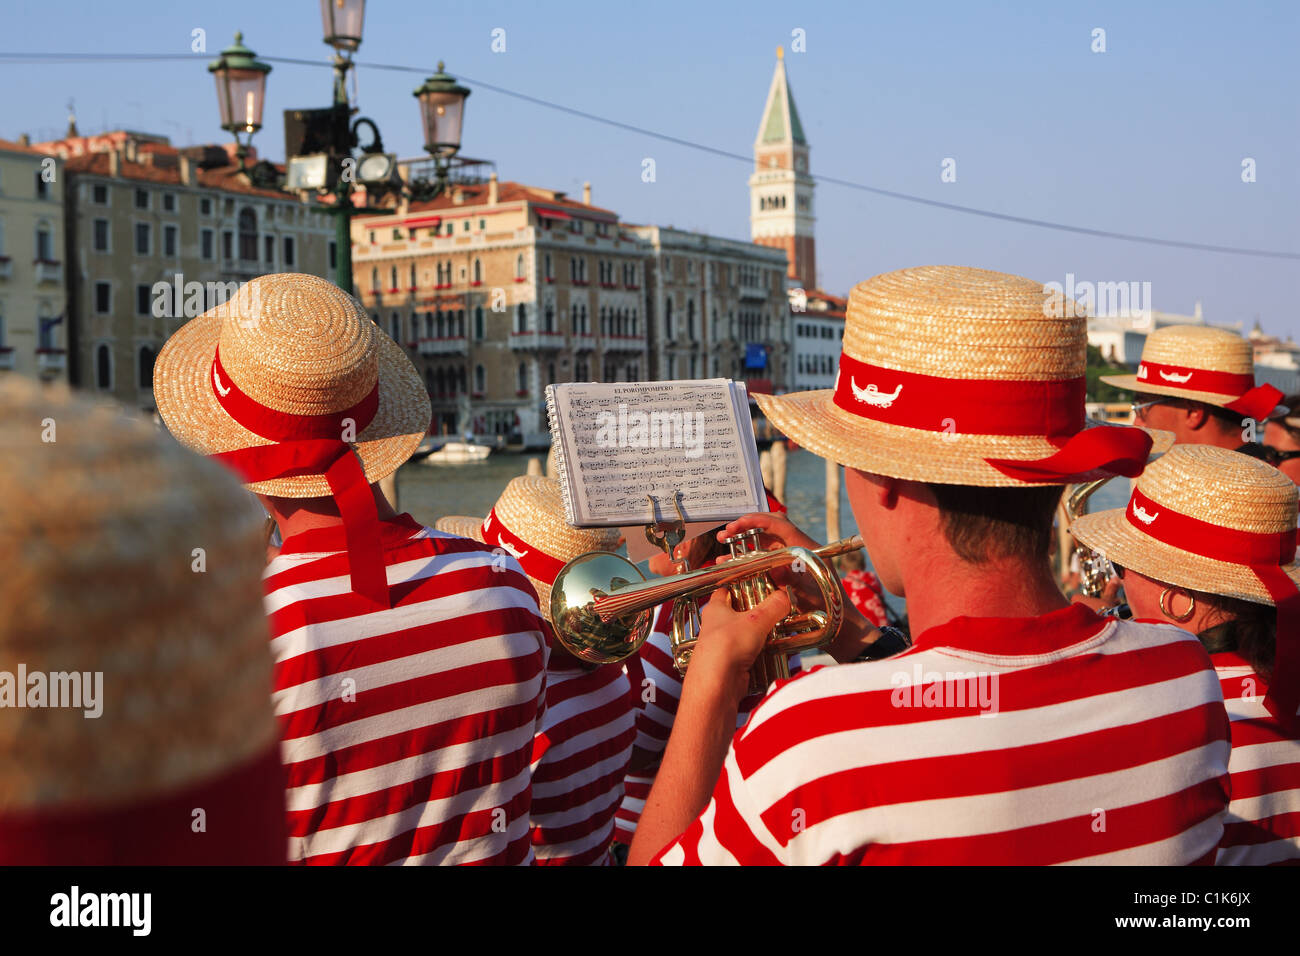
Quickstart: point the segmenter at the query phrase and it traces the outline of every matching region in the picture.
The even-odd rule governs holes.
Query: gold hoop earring
[[[1195,597],[1189,594],[1190,605],[1182,615],[1176,615],[1170,609],[1172,602],[1169,596],[1176,591],[1174,587],[1168,587],[1160,594],[1159,605],[1162,613],[1173,621],[1181,623],[1191,618],[1195,611],[1196,604]]]

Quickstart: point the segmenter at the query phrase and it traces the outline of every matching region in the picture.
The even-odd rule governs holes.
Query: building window
[[[96,386],[102,390],[112,389],[112,365],[110,348],[105,344],[99,344],[96,349]]]
[[[95,252],[110,252],[110,235],[109,220],[105,219],[95,219],[93,223],[93,247]]]
[[[523,303],[517,304],[515,332],[522,332],[526,331],[526,309]]]
[[[176,208],[176,194],[168,192],[163,194],[162,198],[163,202],[163,211],[168,212],[175,212]]]
[[[136,288],[137,292],[136,314],[139,316],[146,316],[150,315],[151,309],[151,286],[147,284],[137,284]]]
[[[268,235],[264,237],[264,250],[265,254],[264,259],[265,265],[269,267],[273,266],[275,257],[275,240],[274,236]]]
[[[673,303],[671,298],[666,300],[665,307],[665,323],[666,337],[669,341],[674,338],[673,319]]]
[[[108,205],[108,187],[104,184],[94,184],[92,187],[92,202],[98,205]]]
[[[482,396],[486,391],[486,375],[484,365],[476,365],[474,373],[474,392]]]
[[[401,318],[399,313],[395,312],[391,314],[390,321],[391,336],[394,341],[401,341]]]
[[[136,209],[148,210],[149,206],[149,194],[147,190],[136,188],[134,195],[134,204]]]
[[[134,227],[135,246],[135,254],[139,256],[145,256],[150,255],[151,249],[151,225],[148,223],[136,223]]]
[[[473,280],[475,284],[481,284],[482,280],[482,272],[481,261],[476,258],[473,265]]]
[[[174,225],[164,225],[164,249],[163,251],[165,256],[174,257],[178,255],[178,227]]]
[[[550,333],[554,331],[554,310],[552,305],[548,304],[545,309],[544,316],[544,331]]]
[[[246,207],[240,211],[238,218],[239,244],[239,260],[246,262],[256,262],[258,255],[257,241],[258,237],[256,214],[252,208]]]
[[[205,260],[213,260],[215,251],[215,235],[212,229],[206,228],[201,230],[200,235],[201,258]]]
[[[150,346],[141,346],[138,354],[139,376],[138,383],[140,390],[152,390],[153,374],[156,354]]]
[[[330,270],[337,270],[337,244],[335,240],[330,240],[328,244],[328,265]]]
[[[110,282],[106,281],[97,281],[95,284],[95,310],[97,314],[106,315],[111,313],[111,295],[112,287]]]
[[[550,253],[545,254],[545,275],[548,280],[553,280],[554,278],[552,263],[552,258]]]
[[[372,293],[378,295],[381,291],[378,267],[372,267],[371,283]]]
[[[223,247],[223,257],[227,262],[232,261],[234,257],[233,248],[233,241],[234,235],[232,231],[227,230],[222,233]]]
[[[474,332],[476,341],[482,341],[485,337],[485,327],[484,314],[482,306],[477,306],[475,310],[474,321]]]
[[[212,214],[212,200],[208,197],[204,197],[200,199],[200,211],[201,215],[208,216]]]
[[[291,268],[296,265],[295,256],[295,248],[294,237],[290,236],[286,236],[283,240],[283,264],[285,268]]]
[[[390,269],[390,290],[396,291],[398,287],[398,275],[396,266],[392,266]]]
[[[47,223],[38,223],[35,234],[36,260],[44,262],[54,261],[54,254],[52,236],[52,231]]]
[[[519,393],[526,393],[528,390],[528,380],[527,367],[525,363],[520,363],[518,367],[517,380],[517,389]]]
[[[515,279],[522,279],[525,277],[524,266],[524,258],[522,254],[517,254],[515,266]]]

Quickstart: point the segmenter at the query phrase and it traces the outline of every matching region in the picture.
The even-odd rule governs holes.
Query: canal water
[[[526,473],[529,459],[537,456],[544,464],[545,458],[535,453],[521,454],[495,452],[482,462],[457,465],[428,465],[409,463],[399,470],[397,477],[400,508],[430,527],[440,517],[447,515],[485,516],[509,481],[515,477]],[[818,541],[826,541],[825,510],[825,461],[805,450],[789,453],[787,461],[786,505],[794,523]],[[1125,507],[1129,494],[1129,481],[1115,480],[1102,487],[1088,500],[1088,511]],[[840,509],[840,536],[847,536],[856,532],[849,502],[841,480]],[[889,594],[890,607],[902,614],[904,601]]]

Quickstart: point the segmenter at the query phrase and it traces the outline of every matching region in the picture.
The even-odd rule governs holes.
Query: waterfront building
[[[268,272],[301,272],[330,277],[335,256],[333,222],[329,214],[289,193],[255,187],[238,170],[224,146],[173,148],[165,137],[119,131],[96,137],[77,137],[74,125],[65,140],[34,144],[35,149],[53,156],[64,156],[68,367],[71,384],[107,394],[144,412],[153,412],[152,365],[165,340],[184,322],[225,301],[245,281]]]
[[[26,144],[0,140],[0,373],[23,375],[44,380],[67,380],[64,268],[64,167],[61,159],[50,157]]]

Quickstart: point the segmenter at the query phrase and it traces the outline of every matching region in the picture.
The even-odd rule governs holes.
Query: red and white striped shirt
[[[1229,765],[1232,797],[1216,862],[1221,865],[1257,865],[1283,863],[1300,864],[1300,741],[1288,735],[1262,704],[1269,686],[1240,655],[1230,651],[1212,654],[1231,725],[1232,749]]]
[[[547,670],[547,710],[534,744],[532,787],[532,841],[537,865],[607,865],[616,814],[623,796],[623,782],[632,753],[636,700],[626,669],[618,664],[608,664],[589,671],[565,652],[552,650]]]
[[[636,719],[636,746],[650,754],[662,755],[670,736],[682,690],[682,679],[674,665],[671,647],[671,602],[658,607],[651,635],[640,649],[636,673],[640,675],[636,688],[639,707]],[[630,843],[654,779],[654,771],[641,774],[629,774],[624,785],[625,794],[618,814],[617,827],[620,841]],[[747,695],[741,702],[737,716],[737,729],[743,727],[751,712],[764,697],[765,691]],[[800,656],[791,655],[789,662],[791,674],[798,673],[800,666]]]
[[[548,650],[533,588],[514,559],[477,542],[436,532],[403,515],[380,525],[392,609],[381,610],[351,591],[343,528],[316,529],[290,537],[266,571],[264,582],[275,666],[273,700],[282,732],[282,758],[286,766],[289,861],[314,864],[528,864],[533,857],[529,838],[530,764],[533,740],[543,714]]]
[[[1058,863],[1181,864],[1212,861],[1222,833],[1228,794],[1229,729],[1218,682],[1201,643],[1179,628],[1102,620],[1086,607],[1074,606],[1033,619],[958,618],[921,634],[911,649],[887,660],[816,668],[776,686],[733,741],[709,806],[685,833],[656,857],[660,863],[1029,865]]]

